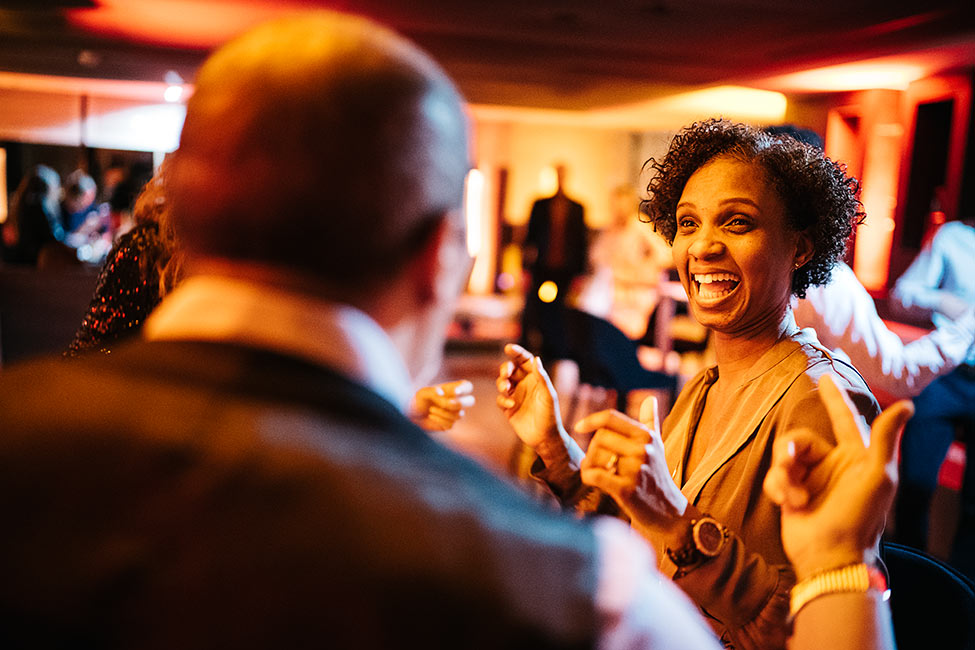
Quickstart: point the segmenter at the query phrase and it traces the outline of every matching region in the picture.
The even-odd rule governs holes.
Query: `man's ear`
[[[452,241],[453,233],[449,223],[449,215],[444,214],[422,243],[411,265],[414,277],[415,297],[421,305],[426,306],[432,302],[445,298],[439,294],[446,291],[446,280],[450,275],[461,272],[451,267],[456,266],[456,242]]]

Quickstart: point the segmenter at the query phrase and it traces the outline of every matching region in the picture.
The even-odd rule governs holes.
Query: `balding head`
[[[430,58],[406,40],[363,19],[321,11],[264,24],[218,50],[201,68],[187,116],[169,187],[174,206],[174,226],[190,258],[252,263],[298,272],[330,285],[364,290],[405,263],[451,210],[459,214],[468,162],[465,119],[461,99],[446,75]]]

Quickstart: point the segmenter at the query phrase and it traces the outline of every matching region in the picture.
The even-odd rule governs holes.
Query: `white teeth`
[[[713,273],[711,274],[694,274],[693,279],[700,284],[709,284],[714,282],[727,281],[738,281],[739,279],[736,275],[729,273]]]

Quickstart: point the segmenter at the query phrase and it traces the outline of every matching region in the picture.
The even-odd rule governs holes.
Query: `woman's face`
[[[804,263],[811,253],[811,242],[804,235],[790,230],[786,223],[784,203],[766,181],[763,169],[756,164],[741,162],[729,157],[719,157],[705,164],[688,179],[676,210],[677,230],[673,244],[673,256],[694,317],[709,329],[731,336],[760,334],[778,328],[790,298],[791,274],[797,261]]]

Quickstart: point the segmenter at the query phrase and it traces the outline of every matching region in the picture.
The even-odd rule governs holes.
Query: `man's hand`
[[[786,432],[775,440],[771,466],[764,482],[766,496],[781,506],[781,531],[784,549],[794,565],[799,580],[821,571],[864,561],[879,540],[897,485],[897,451],[902,427],[913,413],[912,403],[903,399],[886,409],[875,421],[871,430],[869,447],[865,443],[867,432],[846,394],[830,376],[820,379],[820,393],[832,424],[837,443],[834,447],[808,431]]]
[[[472,393],[473,385],[467,379],[420,388],[416,393],[409,410],[409,417],[415,424],[429,431],[444,431],[448,430],[465,415],[464,409],[472,407],[475,403],[475,399]]]

